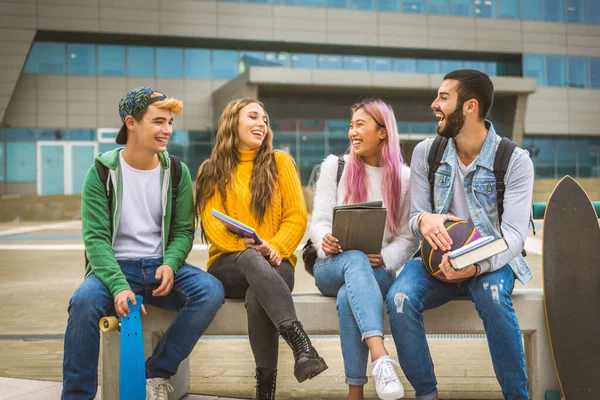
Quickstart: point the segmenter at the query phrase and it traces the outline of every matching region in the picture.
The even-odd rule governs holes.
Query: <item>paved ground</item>
[[[63,336],[66,323],[68,300],[83,278],[83,245],[81,240],[80,221],[68,221],[60,223],[0,223],[0,291],[3,295],[0,312],[0,377],[32,379],[46,382],[28,382],[0,379],[3,387],[10,387],[13,392],[1,391],[0,399],[48,399],[59,398],[61,375]],[[479,399],[502,398],[491,364],[485,339],[481,337],[432,337],[429,341],[438,376],[439,388],[444,398],[460,398]],[[254,389],[254,364],[246,337],[206,337],[201,339],[192,354],[192,392],[221,396],[251,397]],[[345,397],[346,389],[338,337],[314,337],[313,342],[330,366],[329,370],[309,382],[298,384],[294,379],[291,353],[283,341],[280,346],[280,366],[278,385],[278,398],[341,399]],[[529,252],[528,260],[532,268],[535,281],[527,287],[541,287],[541,231],[537,236],[529,238],[526,247]],[[312,278],[305,272],[300,262],[296,272],[295,292],[317,292]],[[198,239],[187,261],[202,268],[207,260],[206,248]],[[376,398],[371,381],[366,388],[368,397]],[[406,385],[408,398],[415,395],[405,378],[400,376]],[[395,357],[393,342],[388,338],[385,345]],[[189,399],[213,399],[217,397],[189,397]]]

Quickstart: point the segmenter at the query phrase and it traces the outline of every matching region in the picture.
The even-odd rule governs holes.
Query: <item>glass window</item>
[[[416,13],[424,13],[425,11],[425,0],[404,0],[404,7],[403,11],[405,12]]]
[[[522,76],[522,68],[521,63],[501,62],[496,62],[496,71],[498,76]]]
[[[67,134],[67,129],[50,128],[52,129],[40,129],[38,135],[38,140],[47,141],[55,141],[66,140],[68,139]]]
[[[427,4],[428,9],[428,13],[431,14],[448,15],[450,12],[450,1],[448,0],[429,0]]]
[[[370,57],[369,62],[370,63],[369,68],[372,71],[382,71],[384,72],[391,71],[392,67],[392,62],[391,58],[381,57]]]
[[[327,0],[327,7],[334,8],[351,8],[351,1],[349,0]]]
[[[183,51],[179,48],[156,48],[156,67],[157,77],[162,78],[183,78]]]
[[[211,131],[189,131],[189,136],[190,142],[212,142],[213,139],[213,135]]]
[[[519,19],[521,15],[520,8],[520,0],[499,0],[498,7],[498,14],[500,18],[513,19]]]
[[[579,23],[583,24],[586,22],[585,17],[585,0],[567,0],[566,10],[567,22],[570,23]]]
[[[125,76],[125,46],[111,45],[98,45],[98,74],[108,76]]]
[[[577,176],[576,167],[576,149],[572,146],[559,146],[557,143],[556,150],[557,173],[557,176],[561,177],[565,175]]]
[[[211,67],[211,55],[209,49],[183,49],[184,65],[184,78],[189,79],[211,79],[212,74]]]
[[[591,58],[590,61],[590,65],[591,87],[594,88],[600,88],[600,58]]]
[[[450,72],[455,70],[462,69],[463,67],[463,63],[462,61],[452,60],[442,60],[441,63],[441,72],[442,74],[446,74]]]
[[[545,86],[546,82],[544,62],[544,56],[542,55],[525,54],[523,57],[523,77],[529,77],[536,78],[538,86]]]
[[[496,9],[498,0],[475,0],[475,15],[479,17],[496,18]]]
[[[525,0],[521,2],[522,6],[522,15],[523,19],[532,20],[543,20],[543,5],[542,0]]]
[[[270,66],[276,66],[291,67],[291,54],[284,52],[276,53],[265,53],[265,65]]]
[[[452,14],[459,16],[474,16],[474,0],[452,0]]]
[[[150,47],[127,46],[127,75],[137,77],[154,77],[154,49]]]
[[[588,23],[591,24],[600,24],[600,0],[588,0]]]
[[[243,62],[246,68],[253,66],[265,66],[265,56],[264,52],[258,51],[240,51],[239,57],[241,62]]]
[[[273,5],[274,4],[293,5],[300,5],[301,1],[299,0],[272,0]]]
[[[568,85],[571,87],[584,88],[589,87],[589,83],[588,76],[589,73],[588,68],[589,59],[585,57],[568,57],[568,69],[569,73]]]
[[[486,71],[486,63],[482,61],[466,61],[464,64],[464,68],[477,70],[485,73]]]
[[[530,150],[531,157],[535,168],[535,178],[554,178],[555,174],[554,172],[555,162],[555,153],[553,145],[551,141],[547,144],[543,141],[535,140]]]
[[[416,73],[417,71],[417,60],[410,58],[394,58],[393,61],[393,70],[397,72]]]
[[[342,56],[338,55],[318,55],[318,67],[322,69],[343,69],[343,60]]]
[[[246,2],[251,3],[258,3],[269,4],[270,2],[270,0],[245,0]]]
[[[368,58],[360,56],[344,56],[344,68],[348,70],[357,70],[364,71],[368,70]]]
[[[304,6],[323,7],[325,7],[325,0],[301,0],[301,4]]]
[[[401,121],[397,122],[397,129],[399,134],[406,134],[410,133],[410,124],[407,122],[406,122]]]
[[[410,129],[411,133],[422,134],[436,134],[437,132],[437,123],[427,122],[413,122],[411,123],[410,124]]]
[[[78,75],[96,75],[96,46],[92,44],[67,44],[68,66],[68,73]]]
[[[395,12],[401,11],[401,0],[379,0],[379,10],[384,11],[397,11]]]
[[[314,54],[292,54],[292,64],[294,68],[308,68],[312,69],[317,68],[317,56]]]
[[[421,59],[417,60],[417,69],[419,73],[423,73],[436,74],[440,73],[440,65],[439,60],[427,59]]]
[[[36,143],[32,142],[8,142],[6,148],[6,173],[8,182],[36,182]]]
[[[5,131],[7,141],[36,141],[36,130],[27,128],[6,128]]]
[[[76,141],[96,141],[96,133],[95,129],[69,129],[69,140]]]
[[[554,87],[562,87],[566,86],[566,58],[563,56],[546,56],[547,76],[547,85]]]
[[[5,176],[4,167],[5,163],[4,148],[4,143],[2,142],[0,142],[0,182],[4,182],[5,180]],[[0,135],[1,137],[1,132]]]
[[[545,0],[545,20],[553,22],[564,22],[564,0]]]
[[[25,67],[24,72],[29,73],[52,74],[65,74],[66,70],[66,43],[35,42],[27,60]]]
[[[212,50],[213,74],[213,79],[219,79],[228,80],[234,78],[238,73],[238,56],[237,51],[233,50]]]
[[[353,3],[353,8],[356,9],[376,10],[377,9],[376,4],[376,0],[354,0]]]

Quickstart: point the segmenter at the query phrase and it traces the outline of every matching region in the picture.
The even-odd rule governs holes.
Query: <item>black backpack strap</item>
[[[513,152],[517,145],[512,141],[505,137],[502,137],[495,154],[493,171],[495,176],[496,183],[497,201],[499,220],[499,224],[501,227],[502,217],[504,209],[503,205],[505,188],[504,178]]]
[[[345,161],[343,157],[344,156],[338,156],[338,166],[336,178],[336,187],[339,186],[339,183],[341,179],[345,165]]]
[[[441,163],[441,160],[447,145],[448,139],[444,137],[438,135],[434,140],[429,151],[428,158],[429,171],[428,175],[428,179],[430,187],[430,200],[432,212],[435,212],[434,193],[435,174]]]
[[[109,223],[112,232],[112,207],[113,191],[109,185],[107,185],[108,181],[109,173],[109,169],[97,159],[95,161],[95,167],[102,185],[105,191],[106,196],[108,201],[109,219]],[[85,264],[86,268],[89,262],[86,251],[84,250]]]
[[[178,188],[180,181],[182,173],[182,169],[181,162],[179,158],[173,155],[169,155],[170,163],[170,174],[172,187],[171,206],[171,220],[172,222],[176,214],[176,202],[178,194]]]

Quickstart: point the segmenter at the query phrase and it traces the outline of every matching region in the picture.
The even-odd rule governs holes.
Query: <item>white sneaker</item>
[[[394,365],[399,366],[397,363],[388,356],[382,356],[373,363],[374,366],[372,372],[376,387],[376,391],[379,398],[383,400],[393,400],[402,398],[404,395],[404,388],[395,370]]]
[[[147,400],[168,400],[168,392],[173,392],[174,390],[167,378],[152,378],[150,379],[146,379],[146,396]]]

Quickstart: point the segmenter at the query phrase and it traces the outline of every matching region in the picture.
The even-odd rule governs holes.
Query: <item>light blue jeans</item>
[[[487,273],[457,284],[446,283],[433,278],[426,270],[420,259],[413,259],[408,261],[389,291],[386,299],[391,328],[401,366],[407,378],[416,391],[417,400],[431,400],[437,396],[437,382],[435,377],[434,368],[425,334],[423,311],[441,306],[459,295],[466,295],[473,301],[484,326],[496,376],[500,384],[505,400],[521,400],[528,399],[528,379],[526,373],[524,350],[519,325],[513,307],[511,296],[514,287],[515,277],[511,268],[507,265],[493,272]]]
[[[146,362],[146,369],[155,376],[168,378],[175,375],[179,365],[192,351],[197,341],[208,327],[224,301],[224,290],[221,282],[206,272],[187,264],[183,265],[175,276],[173,289],[166,297],[153,297],[151,293],[161,283],[155,279],[156,270],[162,265],[162,258],[145,259],[118,261],[132,290],[136,293],[144,297],[144,303],[177,313],[164,335],[159,341],[151,356]],[[97,373],[100,335],[98,325],[100,318],[109,315],[115,315],[113,297],[101,280],[91,273],[77,289],[71,299],[68,310],[69,314],[64,343],[63,378],[63,387],[62,400],[94,399],[97,389]]]
[[[365,385],[368,380],[366,374],[369,351],[368,347],[364,340],[370,337],[378,336],[383,337],[383,302],[385,295],[394,281],[395,275],[380,267],[372,268],[366,254],[355,250],[351,250],[323,259],[317,259],[314,268],[314,275],[316,286],[324,296],[337,297],[337,306],[340,330],[340,337],[347,385]]]

